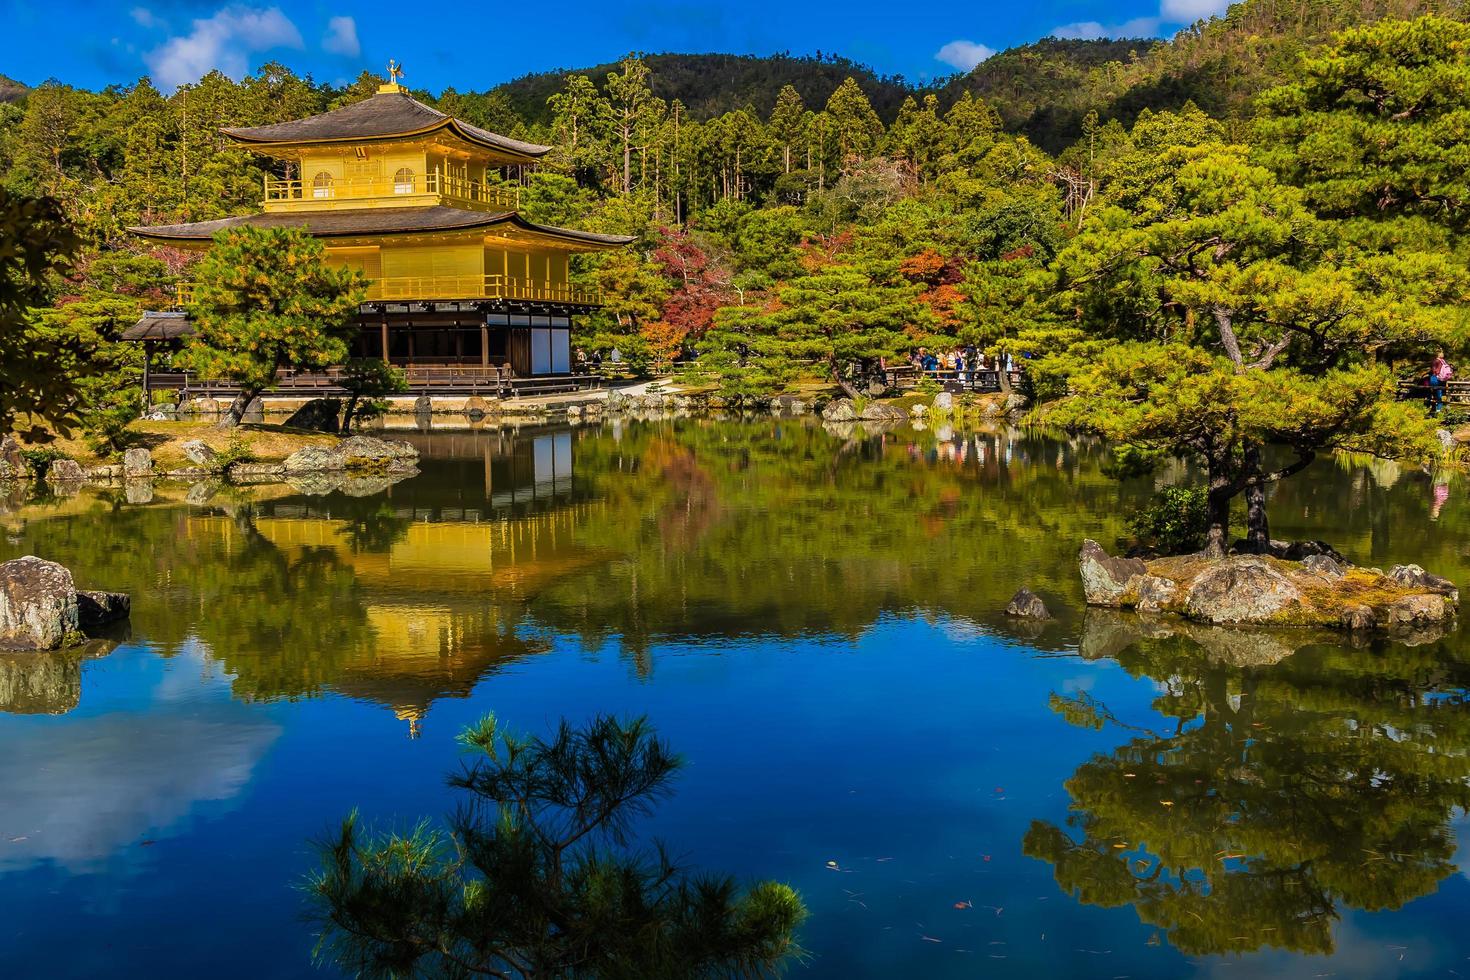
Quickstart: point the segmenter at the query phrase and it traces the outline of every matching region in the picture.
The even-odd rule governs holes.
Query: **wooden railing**
[[[490,210],[517,210],[519,206],[519,190],[439,173],[432,172],[399,177],[337,178],[319,184],[313,179],[285,179],[266,177],[264,183],[265,203],[292,202],[328,202],[336,200],[392,197],[402,195],[435,194],[452,203]]]
[[[416,301],[421,300],[508,299],[588,305],[600,305],[602,299],[600,291],[581,288],[564,283],[497,275],[385,277],[370,282],[366,298],[370,301]],[[185,308],[195,300],[196,284],[184,282],[175,286],[177,304]]]

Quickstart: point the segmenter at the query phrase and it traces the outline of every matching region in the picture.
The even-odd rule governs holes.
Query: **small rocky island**
[[[0,651],[47,651],[82,645],[89,639],[89,632],[130,616],[130,597],[121,593],[77,590],[72,574],[65,566],[33,556],[26,556],[0,563]]]
[[[1170,615],[1204,623],[1327,628],[1354,631],[1415,629],[1450,622],[1457,614],[1459,595],[1456,585],[1415,565],[1396,565],[1386,573],[1378,568],[1361,568],[1329,554],[1311,554],[1296,560],[1247,553],[1212,559],[1198,554],[1150,559],[1111,556],[1094,540],[1086,540],[1079,554],[1079,565],[1088,605]]]

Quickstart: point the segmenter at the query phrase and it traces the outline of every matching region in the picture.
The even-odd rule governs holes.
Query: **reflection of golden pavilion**
[[[323,681],[332,690],[388,705],[416,733],[420,720],[437,697],[466,697],[485,674],[503,665],[547,650],[547,642],[522,634],[525,600],[556,581],[601,563],[605,559],[576,545],[576,529],[604,513],[603,503],[583,502],[505,519],[414,521],[381,550],[353,549],[350,520],[308,516],[259,516],[252,521],[253,533],[274,545],[289,564],[328,549],[342,567],[349,568],[361,593],[364,613],[372,635],[371,643]],[[246,546],[245,534],[229,517],[198,515],[185,520],[185,534],[223,543],[226,552]]]

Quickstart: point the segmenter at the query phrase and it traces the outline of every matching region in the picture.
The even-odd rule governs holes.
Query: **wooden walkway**
[[[505,398],[572,392],[602,386],[604,379],[596,375],[559,374],[523,378],[511,376],[508,370],[492,367],[414,366],[403,369],[408,383],[407,395],[425,394],[451,396],[473,396]],[[324,372],[280,372],[268,393],[296,397],[321,397],[344,396],[348,393],[341,383],[342,371],[335,368]],[[187,397],[233,397],[241,387],[235,382],[200,378],[189,372],[152,372],[146,380],[149,390],[177,390]]]

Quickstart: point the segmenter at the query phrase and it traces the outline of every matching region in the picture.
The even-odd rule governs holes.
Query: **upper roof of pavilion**
[[[320,114],[290,121],[261,126],[225,128],[220,131],[240,143],[267,155],[296,159],[305,149],[335,144],[349,145],[431,139],[463,144],[466,149],[479,150],[505,163],[531,163],[549,152],[550,147],[512,139],[466,123],[415,100],[400,86],[390,81],[369,98]]]

